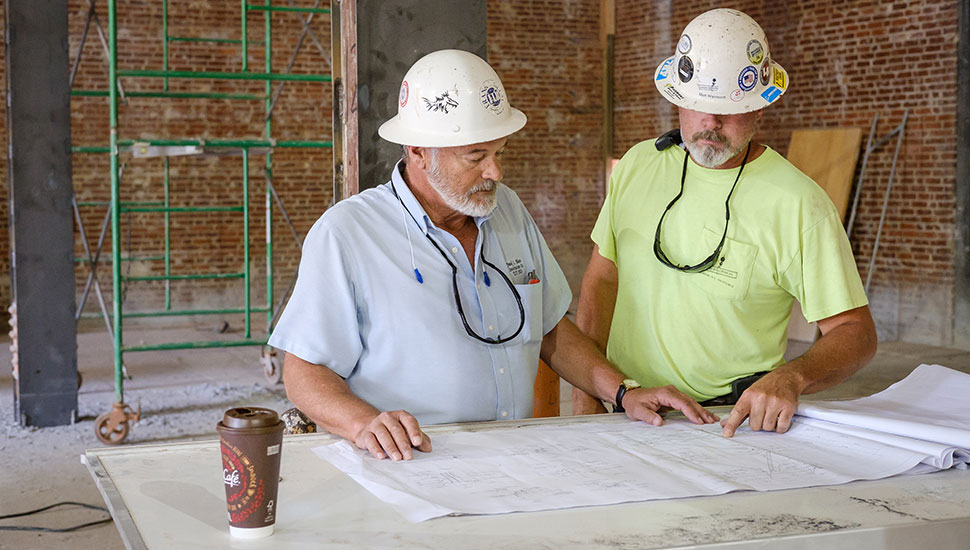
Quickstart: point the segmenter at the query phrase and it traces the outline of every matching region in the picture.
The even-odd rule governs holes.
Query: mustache
[[[696,142],[699,140],[712,141],[723,145],[728,143],[728,138],[714,130],[710,129],[698,132],[692,135],[690,139],[691,142]]]
[[[476,193],[481,192],[490,192],[494,190],[497,185],[497,181],[488,179],[484,181],[480,184],[474,187],[468,191],[467,196],[470,196]]]

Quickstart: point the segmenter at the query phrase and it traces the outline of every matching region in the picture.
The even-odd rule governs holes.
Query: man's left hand
[[[800,389],[798,381],[791,372],[773,371],[760,379],[743,393],[727,418],[721,421],[723,437],[732,437],[739,426],[747,417],[749,421],[749,429],[756,431],[775,431],[779,433],[787,432],[798,404]]]

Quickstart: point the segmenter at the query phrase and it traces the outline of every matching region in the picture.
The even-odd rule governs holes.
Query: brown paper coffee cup
[[[277,510],[277,500],[283,424],[274,410],[255,407],[241,407],[227,410],[222,421],[217,424],[220,440],[227,507],[231,536],[243,538],[256,538],[268,536],[273,532]]]

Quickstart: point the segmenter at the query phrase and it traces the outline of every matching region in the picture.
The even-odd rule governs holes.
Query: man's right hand
[[[663,418],[660,413],[666,410],[680,410],[693,424],[709,424],[718,421],[719,417],[701,406],[692,398],[678,390],[672,385],[649,388],[637,388],[627,391],[622,400],[626,415],[633,420],[640,420],[656,426],[663,425]]]
[[[371,455],[379,459],[383,459],[389,457],[393,460],[410,460],[412,456],[411,447],[416,448],[421,451],[428,452],[432,451],[430,439],[420,428],[416,419],[409,412],[402,410],[381,412],[365,425],[355,437],[354,442],[358,448],[369,451]]]

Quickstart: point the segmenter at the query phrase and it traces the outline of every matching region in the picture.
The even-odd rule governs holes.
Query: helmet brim
[[[665,99],[679,107],[703,113],[720,115],[741,114],[756,111],[775,103],[787,91],[790,80],[787,71],[778,63],[771,61],[772,75],[777,71],[783,74],[784,87],[776,86],[772,83],[760,93],[737,90],[742,96],[738,99],[710,99],[699,97],[691,93],[685,93],[684,87],[688,85],[680,82],[675,76],[674,71],[670,71],[675,56],[671,56],[659,64],[654,75],[654,82],[657,89]],[[664,66],[668,67],[668,74],[662,77],[660,73]]]
[[[403,123],[399,114],[388,120],[380,126],[378,132],[380,137],[392,143],[420,147],[455,147],[487,142],[511,135],[524,127],[527,121],[526,115],[517,109],[511,107],[509,115],[505,120],[486,129],[476,132],[465,132],[459,127],[450,129],[442,128],[440,132],[420,131]]]

